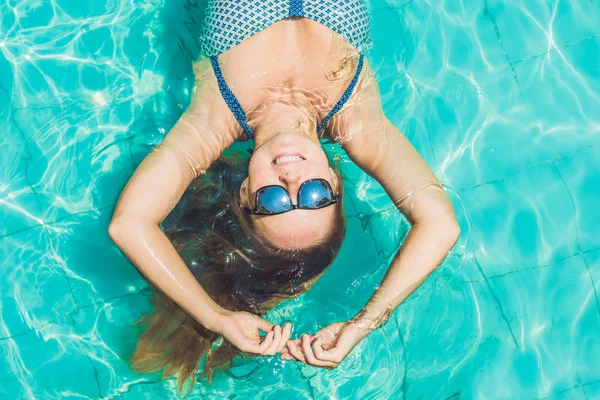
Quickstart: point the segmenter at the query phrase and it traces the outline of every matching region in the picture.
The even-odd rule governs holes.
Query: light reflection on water
[[[319,399],[600,398],[600,309],[597,289],[600,281],[599,196],[600,70],[600,4],[593,1],[405,1],[371,1],[375,47],[369,59],[376,71],[387,115],[409,138],[446,187],[462,227],[461,239],[444,263],[380,330],[373,332],[337,370],[326,371],[269,358],[237,360],[230,372],[217,375],[212,386],[199,384],[191,398],[315,398]],[[193,1],[135,1],[7,0],[0,4],[0,118],[4,129],[0,147],[0,352],[0,398],[175,399],[175,383],[155,375],[133,375],[123,358],[134,346],[137,332],[129,325],[149,308],[147,284],[109,241],[105,231],[117,196],[140,160],[163,137],[189,102],[191,79],[190,59],[198,57],[198,31],[203,9]],[[328,323],[350,317],[368,299],[409,227],[378,185],[342,157],[347,191],[348,238],[338,261],[310,292],[271,311],[274,322],[292,320],[297,332],[311,332]],[[326,146],[333,157],[341,151],[333,146]]]

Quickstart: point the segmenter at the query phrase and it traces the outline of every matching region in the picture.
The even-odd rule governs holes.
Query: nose
[[[283,183],[290,196],[290,197],[294,204],[297,204],[297,194],[300,178],[300,174],[295,171],[291,170],[283,173],[279,176],[279,180]]]

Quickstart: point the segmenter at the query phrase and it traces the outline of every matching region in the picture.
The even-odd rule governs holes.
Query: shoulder
[[[387,119],[383,111],[382,106],[379,88],[374,72],[365,58],[362,70],[352,94],[344,106],[331,120],[327,130],[327,135],[332,139],[341,143],[345,143],[351,139],[360,138],[368,134],[372,139],[383,125],[387,125]]]
[[[197,119],[199,123],[208,127],[210,131],[226,135],[232,135],[237,136],[241,135],[241,130],[238,125],[236,120],[223,98],[209,57],[203,57],[193,64],[194,83],[192,89],[191,97],[189,106],[185,113],[189,116]]]

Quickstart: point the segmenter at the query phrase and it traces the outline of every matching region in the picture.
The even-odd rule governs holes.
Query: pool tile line
[[[85,356],[92,368],[94,377],[98,391],[98,399],[102,398],[102,391],[98,373],[96,366],[92,361],[88,354],[86,353],[85,352]],[[73,315],[69,315],[69,318],[71,322],[71,327],[75,327],[77,325],[76,324],[72,316]]]
[[[113,301],[119,299],[141,295],[147,298],[153,290],[151,286],[146,286],[138,291],[117,296],[113,296],[105,299],[100,299],[89,304],[83,305],[77,305],[77,308],[65,314],[65,317],[73,319],[73,315],[87,308],[95,306],[103,307]]]
[[[514,65],[516,65],[524,62],[542,57],[561,49],[572,47],[591,39],[600,37],[600,35],[593,35],[591,36],[585,37],[568,44],[560,46],[557,46],[542,53],[521,59],[513,62]]]
[[[400,10],[408,6],[414,2],[414,0],[410,0],[398,6],[388,5],[381,10]]]
[[[401,391],[403,400],[405,397],[406,399],[406,394],[408,390],[409,386],[407,382],[408,370],[407,359],[405,355],[402,359],[403,359],[404,367],[404,373],[402,379]],[[402,335],[402,333],[398,325],[397,330],[398,328],[398,334],[399,338],[402,348],[403,353],[405,353],[406,352],[405,341]]]
[[[492,180],[480,183],[471,187],[465,188],[461,188],[455,189],[459,195],[466,192],[486,185],[493,184],[503,183],[510,179],[527,170],[533,168],[546,164],[553,164],[554,162],[566,160],[574,156],[583,151],[585,151],[594,147],[600,143],[600,140],[595,142],[585,145],[566,156],[549,159],[540,161],[520,168],[513,173],[503,178],[497,179]]]
[[[94,207],[94,208],[89,210],[73,213],[68,214],[70,215],[60,217],[55,220],[50,222],[46,222],[46,225],[53,225],[61,222],[71,218],[75,216],[80,216],[90,214],[99,214],[100,212],[110,208],[114,207],[114,204],[110,204],[98,207]]]
[[[585,255],[600,250],[600,247],[596,247],[588,250],[583,251],[579,251],[571,255],[557,259],[552,263],[534,266],[522,268],[522,269],[510,271],[506,273],[502,274],[493,275],[487,276],[487,279],[490,280],[501,278],[518,273],[531,271],[537,269],[545,268],[550,267],[556,264],[574,257],[578,256],[582,256],[585,264],[587,265],[587,260],[585,259]],[[465,281],[467,283],[483,283],[484,280],[473,279]]]
[[[551,162],[552,166],[560,178],[569,196],[574,212],[575,216],[574,220],[575,230],[575,240],[576,248],[579,252],[583,252],[582,251],[579,238],[579,228],[577,220],[577,210],[573,196],[569,187],[565,180],[560,171],[556,166],[554,162]],[[588,263],[584,253],[582,256],[594,293],[596,302],[596,307],[599,317],[600,315],[600,300],[598,296],[598,292]]]
[[[586,398],[586,400],[590,400],[587,393],[586,392],[586,387],[600,383],[600,379],[599,379],[592,381],[582,384],[581,387],[584,393],[584,395]]]
[[[585,393],[585,387],[598,383],[600,383],[600,379],[596,380],[581,384],[581,383],[570,388],[559,391],[555,394],[563,394],[572,390],[580,388],[583,390],[584,394],[586,400],[591,400],[587,397],[587,393]],[[554,397],[552,396],[546,396],[548,397],[535,398],[532,400],[548,400]]]
[[[9,98],[11,97],[11,93],[9,93],[9,92],[0,82],[0,90],[1,90],[6,93]],[[9,112],[10,115],[10,107],[7,107],[7,108]],[[8,104],[12,104],[12,100],[11,102]]]
[[[54,322],[47,322],[36,328],[32,328],[28,330],[22,331],[18,333],[13,334],[9,336],[4,337],[0,337],[0,342],[8,340],[12,340],[16,338],[20,337],[32,332],[37,332],[47,326],[52,325],[61,325],[60,323]]]
[[[115,390],[119,390],[119,393],[113,394],[107,394],[106,397],[103,397],[102,400],[116,400],[123,399],[125,395],[129,394],[132,388],[137,386],[148,385],[152,385],[156,384],[165,383],[172,381],[176,384],[176,378],[171,377],[171,378],[160,380],[140,380],[135,382],[129,383],[124,383],[122,387]],[[198,384],[197,380],[195,384]]]
[[[569,48],[586,41],[600,36],[600,35],[596,35],[588,36],[567,44],[558,46],[553,42],[553,48],[542,53],[521,59],[515,61],[511,61],[505,48],[503,44],[500,32],[494,17],[491,13],[488,8],[488,0],[486,0],[484,9],[485,11],[484,15],[488,16],[494,25],[495,34],[503,51],[507,61],[513,72],[513,77],[516,84],[520,88],[517,75],[514,66],[523,62],[541,57],[550,53],[558,51],[561,49]]]
[[[492,288],[490,282],[489,284],[488,278],[480,264],[476,256],[473,256],[473,260],[475,263],[479,271],[484,278],[485,284],[491,294],[499,309],[502,318],[505,322],[507,326],[514,344],[518,350],[519,346],[514,333],[501,304],[498,298]]]
[[[447,397],[443,400],[460,399],[460,396],[461,392],[457,392],[453,394],[448,397]]]
[[[599,299],[597,288],[591,273],[591,270],[586,258],[585,253],[582,253],[582,258],[585,266],[589,275],[593,290],[595,295],[596,305],[597,311],[600,317],[600,297]]]
[[[503,52],[507,62],[511,69],[513,73],[513,79],[518,87],[520,87],[519,84],[515,68],[509,57],[504,45],[498,26],[494,17],[489,10],[488,4],[488,0],[485,0],[484,7],[484,15],[490,19],[494,26],[494,31],[499,44]],[[519,94],[521,94],[520,91],[519,89]]]
[[[574,257],[578,256],[582,256],[600,249],[600,247],[592,249],[585,251],[578,251],[568,256],[563,257],[557,259],[551,263],[522,268],[518,270],[514,270],[501,274],[487,276],[487,279],[491,280],[494,279],[501,278],[518,273],[549,267]],[[483,280],[468,280],[467,283],[479,283],[483,282]]]
[[[25,158],[24,156],[25,166],[24,177],[27,185],[32,191],[36,200],[37,208],[37,212],[41,217],[42,211],[41,201],[39,195],[35,190],[29,180],[29,172],[28,174],[29,166],[29,162],[33,159],[31,154],[29,150],[28,140],[25,134],[22,129],[17,122],[15,118],[16,111],[12,109],[13,113],[9,111],[9,119],[11,120],[23,141],[23,144],[25,152]],[[40,220],[44,221],[40,217]]]
[[[132,163],[136,169],[139,165],[136,161],[134,156],[133,153],[132,148],[134,144],[134,136],[131,136],[129,140],[128,151],[129,156]]]
[[[33,229],[40,228],[44,226],[44,224],[37,224],[35,225],[26,227],[18,229],[9,233],[4,235],[0,235],[0,240],[8,237],[22,233]]]
[[[62,216],[52,221],[47,221],[42,219],[43,223],[23,228],[16,230],[4,235],[0,235],[0,239],[8,237],[34,229],[39,228],[46,226],[51,226],[71,218],[75,216],[80,216],[90,214],[96,214],[107,209],[114,207],[113,203],[105,206],[97,207],[89,210],[68,214],[70,215]]]
[[[360,212],[355,215],[347,216],[347,218],[358,218],[365,233],[366,233],[370,236],[372,240],[377,254],[381,260],[385,260],[387,262],[391,262],[389,258],[395,256],[398,250],[397,250],[391,255],[386,253],[381,247],[375,237],[375,233],[371,224],[371,219],[376,216],[380,215],[384,215],[392,210],[397,209],[396,206],[391,206],[384,209],[372,212],[373,213],[364,213]],[[401,245],[405,239],[406,235],[405,235],[398,241],[397,248]],[[402,213],[400,217],[405,219]]]

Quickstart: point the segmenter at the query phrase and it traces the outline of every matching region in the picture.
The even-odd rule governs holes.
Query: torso
[[[348,41],[322,24],[306,18],[287,18],[274,24],[219,55],[219,62],[225,80],[247,113],[249,125],[253,126],[253,120],[259,115],[261,107],[273,101],[309,104],[318,121],[323,119],[343,94],[353,77],[357,68],[359,53]],[[228,119],[227,126],[236,131],[236,138],[242,140],[246,138],[230,111],[227,109],[217,117]],[[351,98],[357,96],[354,92]]]

